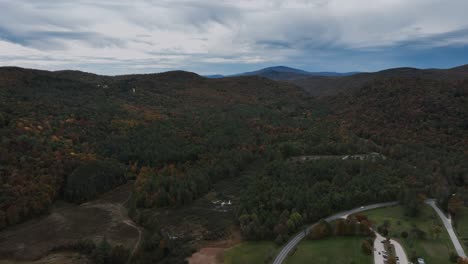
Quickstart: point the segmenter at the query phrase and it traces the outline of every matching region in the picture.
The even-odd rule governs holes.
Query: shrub
[[[412,251],[409,258],[411,262],[416,263],[417,263],[418,256],[415,251]]]
[[[309,235],[309,238],[314,239],[319,239],[324,238],[330,236],[332,232],[332,229],[331,224],[324,220],[320,220],[319,223],[316,224],[311,227]]]
[[[372,244],[370,244],[367,240],[363,240],[361,245],[361,249],[364,254],[368,255],[372,255],[373,251],[373,247]]]
[[[401,231],[401,237],[406,238],[408,237],[408,232],[407,231],[403,231],[402,233]]]
[[[284,241],[284,239],[282,235],[280,234],[276,237],[275,242],[277,245],[281,245]]]
[[[454,263],[458,263],[457,262],[459,258],[458,254],[457,253],[452,251],[451,253],[450,251],[450,255],[449,258],[450,262]]]

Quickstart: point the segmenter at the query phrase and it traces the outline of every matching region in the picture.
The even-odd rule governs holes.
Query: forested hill
[[[192,251],[190,239],[213,239],[210,228],[217,223],[207,223],[203,233],[181,224],[187,234],[180,244],[168,242],[157,219],[164,217],[158,209],[186,208],[210,194],[217,183],[227,180],[244,186],[235,194],[236,204],[231,214],[245,239],[270,239],[282,244],[305,223],[314,222],[334,212],[372,203],[400,199],[405,205],[419,202],[425,194],[445,200],[457,191],[466,201],[467,171],[467,82],[460,78],[460,69],[454,71],[456,77],[424,78],[403,75],[397,78],[387,76],[362,83],[340,96],[317,99],[298,86],[256,76],[209,79],[193,73],[178,71],[156,74],[104,76],[74,71],[51,72],[8,67],[0,70],[0,229],[45,213],[56,200],[61,199],[76,203],[88,201],[130,179],[134,179],[133,194],[128,204],[132,217],[145,228],[144,241],[135,258],[135,263],[155,263],[164,259],[169,263],[182,262]],[[378,152],[387,158],[375,160],[314,159],[310,161],[294,162],[300,156],[337,157]],[[208,211],[196,211],[193,216],[206,215]],[[207,201],[210,205],[224,196]],[[229,231],[217,231],[216,237]]]
[[[176,71],[158,74],[130,75],[110,77],[71,71],[51,72],[2,67],[0,74],[0,229],[46,213],[55,200],[62,199],[77,203],[88,201],[124,182],[130,178],[135,179],[132,198],[129,202],[130,212],[137,222],[145,227],[145,240],[136,257],[136,263],[155,263],[164,258],[171,264],[183,260],[191,250],[190,239],[206,239],[226,234],[231,229],[209,230],[218,226],[217,222],[206,223],[200,237],[199,227],[194,229],[181,224],[186,233],[184,243],[167,243],[166,233],[161,232],[168,226],[161,226],[153,219],[160,219],[158,208],[187,208],[212,191],[216,183],[227,180],[244,186],[235,193],[235,209],[230,215],[246,239],[275,239],[280,244],[305,223],[314,221],[334,211],[346,209],[365,203],[394,200],[401,188],[402,176],[413,170],[407,166],[396,166],[393,162],[351,161],[343,162],[327,160],[306,164],[290,163],[290,157],[305,155],[343,155],[378,151],[377,147],[341,129],[336,121],[328,119],[326,108],[297,86],[277,82],[257,76],[216,79],[203,78],[193,73]],[[206,215],[211,209],[191,215],[196,218]],[[223,188],[217,190],[221,195]]]
[[[468,187],[468,157],[467,153],[468,139],[468,67],[466,65],[445,70],[434,69],[396,68],[373,73],[362,73],[347,77],[327,77],[303,79],[304,83],[300,84],[304,89],[320,98],[332,109],[332,116],[338,119],[346,130],[351,131],[358,136],[369,140],[383,147],[383,152],[388,156],[411,163],[427,176],[424,181],[411,179],[421,185],[434,186],[430,191],[434,196],[446,197],[449,192],[463,191],[465,194]]]
[[[0,210],[0,228],[23,220],[46,211],[55,199],[62,197],[79,202],[95,197],[99,193],[121,183],[121,178],[112,179],[112,175],[120,175],[111,169],[118,163],[123,164],[123,172],[134,177],[141,167],[148,166],[160,169],[170,165],[187,171],[190,166],[206,168],[209,164],[223,161],[228,166],[238,166],[231,158],[236,155],[256,151],[271,138],[296,131],[286,125],[290,117],[304,117],[316,114],[306,93],[291,85],[280,84],[260,77],[241,77],[226,79],[207,79],[192,73],[178,71],[158,74],[132,75],[109,77],[74,71],[53,72],[7,67],[0,69]],[[168,184],[177,186],[162,204],[171,205],[187,203],[209,188],[211,179],[184,180]],[[79,175],[89,170],[109,168],[110,177]],[[172,196],[178,192],[180,196],[182,188],[185,198]],[[92,186],[95,177],[99,182]]]
[[[445,202],[450,193],[462,193],[466,203],[468,199],[468,155],[467,151],[468,141],[468,80],[458,78],[443,78],[435,76],[428,78],[404,76],[402,77],[377,78],[354,91],[325,99],[333,110],[333,115],[342,122],[342,125],[360,137],[368,139],[383,147],[382,151],[390,157],[407,162],[416,167],[423,177],[410,177],[410,184],[424,188],[433,196]]]
[[[67,91],[71,90],[108,97],[134,100],[143,98],[143,95],[177,95],[183,99],[193,96],[203,98],[207,101],[217,102],[222,97],[231,97],[235,99],[231,102],[242,103],[244,99],[251,103],[255,96],[261,95],[262,99],[275,100],[279,96],[290,95],[294,97],[307,95],[301,89],[287,84],[279,84],[265,78],[255,76],[245,77],[234,77],[226,79],[208,79],[191,72],[175,71],[156,74],[152,74],[109,76],[103,76],[77,71],[60,71],[54,72],[24,69],[13,67],[2,67],[0,71],[0,87],[7,90],[15,87],[26,92],[35,90],[38,94],[56,90],[62,90]],[[145,98],[150,101],[137,102],[142,103],[158,102],[157,98]],[[197,94],[191,94],[196,88]],[[74,99],[79,101],[79,97]],[[54,95],[59,98],[59,95]]]
[[[374,81],[391,78],[416,78],[441,81],[458,80],[468,79],[468,74],[467,65],[449,69],[428,69],[406,68],[399,68],[389,69],[377,72],[369,73],[359,73],[349,76],[313,76],[305,78],[300,78],[292,80],[288,80],[288,82],[298,85],[311,94],[318,97],[334,96],[340,94],[348,94],[359,90],[363,86]]]

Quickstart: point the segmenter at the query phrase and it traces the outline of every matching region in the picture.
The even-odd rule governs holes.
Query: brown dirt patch
[[[233,228],[228,239],[216,241],[204,241],[200,243],[201,248],[190,257],[186,260],[191,264],[217,264],[222,263],[222,258],[224,251],[240,243],[241,241],[241,235],[238,229]]]
[[[202,249],[195,253],[189,258],[188,259],[189,264],[216,264],[221,263],[220,260],[225,248],[202,248]]]
[[[80,239],[91,239],[97,243],[105,237],[111,244],[120,244],[131,250],[137,242],[139,238],[139,233],[137,229],[127,224],[126,221],[131,221],[127,216],[126,210],[122,206],[131,191],[131,182],[108,193],[97,200],[79,205],[80,206],[62,202],[57,202],[49,215],[36,219],[31,220],[4,230],[0,232],[0,259],[9,259],[21,261],[30,261],[39,259],[47,254],[52,248],[62,245],[67,244]]]

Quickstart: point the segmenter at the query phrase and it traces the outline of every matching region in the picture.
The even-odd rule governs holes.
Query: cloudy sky
[[[247,71],[267,66],[284,65],[315,71],[372,71],[401,66],[446,68],[468,63],[468,0],[462,0],[265,0],[157,0],[153,1],[121,0],[72,0],[68,1],[44,0],[0,0],[0,66],[10,65],[51,70],[75,69],[104,74],[140,73],[182,69],[204,74],[220,73],[225,74]]]

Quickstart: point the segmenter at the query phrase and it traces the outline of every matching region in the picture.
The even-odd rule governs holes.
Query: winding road
[[[395,250],[395,255],[400,258],[398,262],[401,264],[406,264],[410,263],[407,256],[405,251],[401,245],[400,243],[395,240],[391,239],[390,242],[393,246]]]
[[[434,199],[429,199],[425,202],[434,209],[441,219],[450,237],[458,255],[466,258],[466,255],[461,244],[458,239],[454,231],[451,223],[451,219],[447,218],[444,214],[436,205]],[[309,231],[309,227],[308,227],[302,231],[294,236],[282,249],[274,260],[273,264],[279,264],[283,263],[286,258],[293,248],[306,236]],[[324,219],[329,222],[340,218],[344,218],[351,214],[355,214],[361,212],[378,208],[393,206],[398,204],[398,202],[391,202],[387,203],[381,203],[364,206],[335,214]],[[398,256],[405,256],[403,248],[399,244],[394,242],[394,246]],[[400,262],[405,264],[405,261]],[[406,260],[400,258],[400,260]]]
[[[451,223],[451,219],[447,218],[443,212],[437,207],[435,200],[431,199],[427,199],[429,200],[426,200],[426,203],[434,209],[441,219],[451,239],[457,253],[460,257],[465,257],[466,259],[466,255],[463,248],[456,235],[454,231]]]
[[[288,255],[291,250],[304,238],[309,231],[309,227],[308,227],[293,237],[283,248],[274,260],[273,264],[282,264],[285,259]],[[398,202],[389,202],[387,203],[381,203],[364,206],[350,210],[338,213],[328,217],[324,219],[329,222],[349,215],[354,214],[365,211],[383,207],[393,206],[398,204]]]

